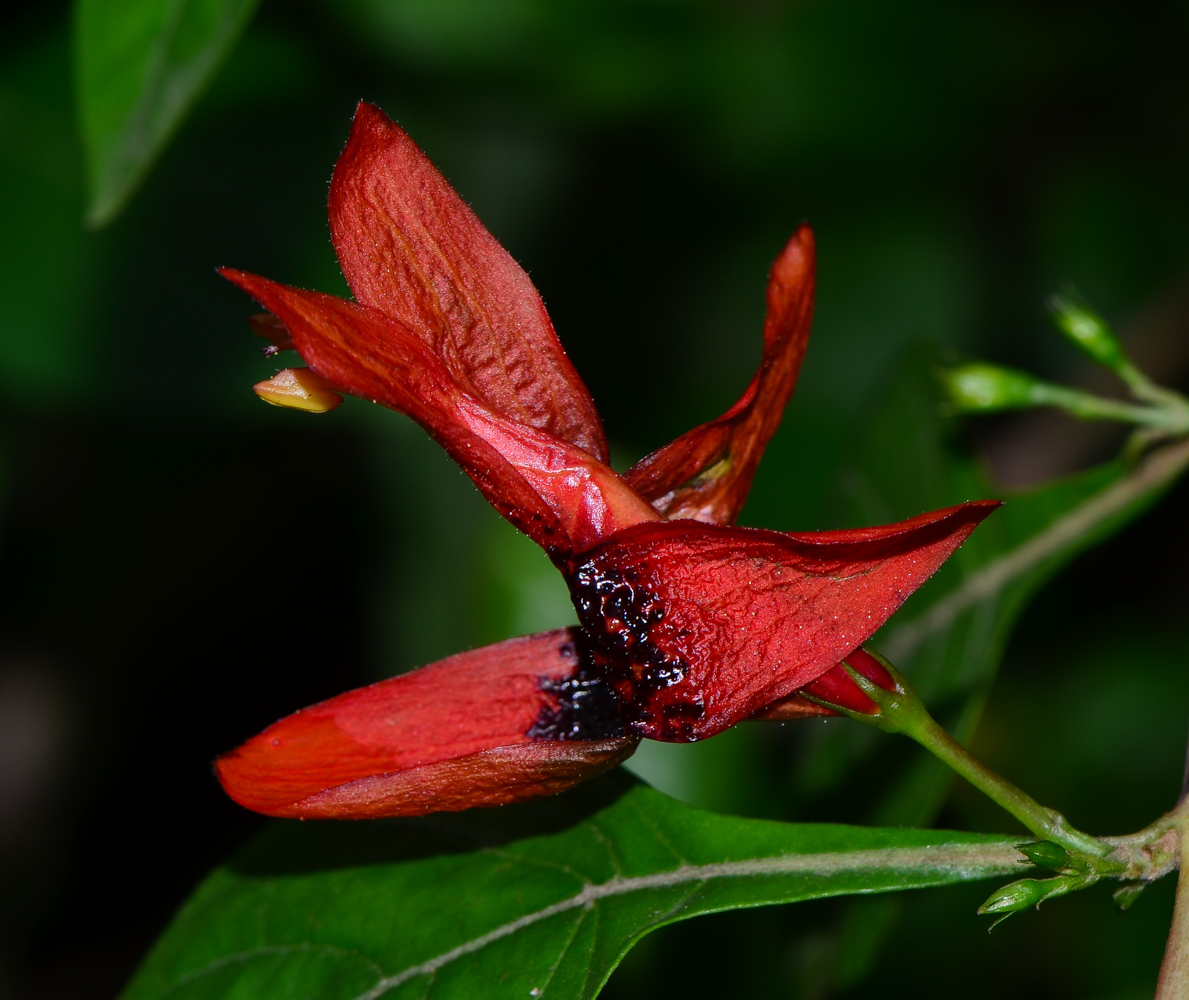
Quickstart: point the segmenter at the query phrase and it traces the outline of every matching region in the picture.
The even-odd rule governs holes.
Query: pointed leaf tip
[[[101,0],[81,0],[75,6],[74,47],[79,116],[86,157],[89,202],[84,220],[89,228],[101,228],[120,213],[195,102],[235,46],[260,0],[207,0],[203,3],[180,3],[169,0],[143,0],[137,3],[112,3]]]

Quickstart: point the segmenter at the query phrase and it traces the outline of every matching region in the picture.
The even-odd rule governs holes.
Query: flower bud
[[[1052,883],[1059,880],[1055,879],[1038,880],[1034,879],[1023,879],[1004,886],[994,892],[979,908],[977,912],[981,915],[1004,914],[1014,913],[1040,903],[1048,896],[1054,887]]]
[[[844,661],[805,687],[803,691],[812,698],[866,715],[879,715],[880,709],[861,689],[847,670],[848,666],[878,686],[889,691],[896,691],[896,683],[883,665],[867,651],[861,648],[849,653]]]
[[[1128,362],[1121,346],[1108,324],[1094,312],[1067,296],[1057,294],[1051,297],[1049,304],[1053,321],[1065,336],[1093,360],[1114,370],[1127,366]]]
[[[972,363],[941,371],[940,375],[951,405],[957,412],[988,412],[1029,407],[1039,402],[1037,390],[1043,383],[1026,373],[984,363]]]
[[[1117,908],[1121,913],[1129,910],[1136,901],[1145,887],[1147,883],[1140,881],[1126,883],[1119,887],[1113,894],[1113,900]]]
[[[332,390],[322,378],[308,368],[283,369],[271,379],[255,384],[253,388],[257,395],[272,405],[294,408],[310,412],[322,413],[335,409],[344,398]]]
[[[866,715],[879,715],[880,709],[860,688],[847,669],[848,666],[877,685],[889,691],[897,691],[896,683],[882,663],[870,653],[861,648],[849,653],[846,659],[803,688],[768,706],[751,716],[752,720],[785,721],[806,717],[838,715],[832,706]]]
[[[1050,841],[1041,841],[1014,845],[1031,864],[1051,870],[1058,870],[1067,866],[1067,854],[1064,848],[1057,844]]]

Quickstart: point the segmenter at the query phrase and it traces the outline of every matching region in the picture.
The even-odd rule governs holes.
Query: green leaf
[[[260,0],[77,0],[75,12],[75,55],[80,123],[85,147],[89,188],[88,224],[98,228],[117,215],[243,31]]]
[[[843,895],[937,886],[1019,872],[1012,841],[980,834],[740,820],[688,807],[619,772],[560,797],[501,810],[362,824],[276,823],[200,887],[153,950],[125,994],[125,1000],[292,997],[345,1000],[495,996],[593,998],[634,941],[670,922],[720,910]]]

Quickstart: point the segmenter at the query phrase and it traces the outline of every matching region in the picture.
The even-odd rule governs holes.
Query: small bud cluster
[[[986,413],[1043,406],[1057,407],[1080,419],[1120,421],[1141,427],[1139,446],[1144,447],[1161,439],[1189,434],[1189,400],[1152,382],[1130,360],[1110,326],[1101,317],[1069,295],[1054,295],[1048,302],[1055,327],[1094,362],[1110,369],[1121,379],[1136,402],[1127,402],[1044,381],[1026,372],[982,362],[973,362],[942,370],[938,375],[952,410],[959,413]]]
[[[1086,887],[1097,881],[1098,875],[1081,859],[1071,854],[1062,846],[1051,841],[1045,840],[1015,845],[1023,856],[1021,862],[1056,873],[1053,877],[1041,879],[1025,878],[1002,887],[994,892],[978,909],[978,914],[998,916],[991,926],[990,930],[1012,915],[1029,907],[1038,907],[1042,902]],[[1120,908],[1125,908],[1125,904],[1120,903]]]

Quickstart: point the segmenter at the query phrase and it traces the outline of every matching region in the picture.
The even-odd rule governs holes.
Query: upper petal
[[[399,409],[423,425],[463,468],[497,510],[547,550],[561,554],[590,546],[624,527],[661,516],[606,465],[578,446],[494,412],[459,384],[428,343],[400,322],[377,310],[328,295],[291,288],[245,272],[223,269],[220,273],[253,296],[283,322],[297,350],[312,370],[337,389]]]
[[[711,523],[730,524],[738,518],[766,445],[776,430],[794,388],[809,337],[814,298],[815,258],[813,235],[808,225],[801,225],[772,266],[769,276],[762,365],[739,401],[722,417],[697,427],[641,460],[625,474],[628,483],[669,518],[691,518]]]
[[[589,635],[609,653],[603,668],[618,692],[632,732],[658,740],[692,741],[716,734],[820,676],[864,642],[940,565],[998,503],[985,500],[927,514],[896,524],[859,530],[795,534],[676,521],[639,525],[570,560],[567,576],[580,618]]]
[[[330,231],[343,271],[357,300],[405,323],[429,344],[455,377],[497,413],[569,441],[605,462],[609,458],[604,433],[590,394],[566,356],[538,294],[527,274],[494,238],[406,133],[375,107],[360,102],[347,144],[336,165],[329,192]]]
[[[269,815],[306,818],[373,818],[495,805],[558,792],[617,763],[633,751],[636,740],[623,735],[614,707],[573,697],[575,685],[587,683],[578,629],[563,629],[516,639],[453,656],[432,665],[336,697],[284,718],[216,762],[216,773],[228,794],[243,806]]]

